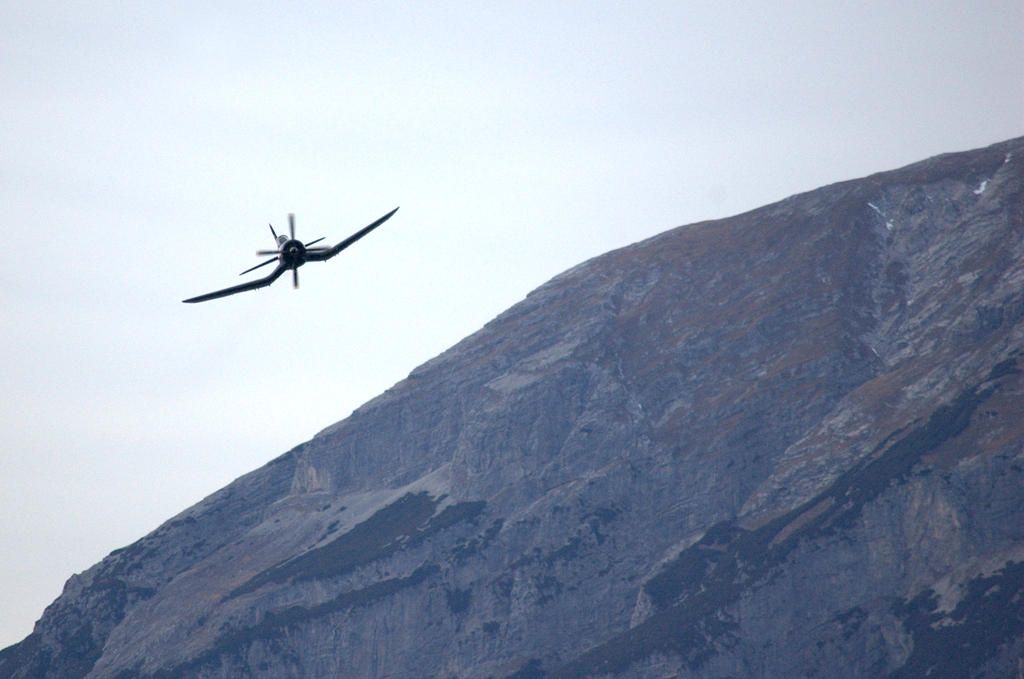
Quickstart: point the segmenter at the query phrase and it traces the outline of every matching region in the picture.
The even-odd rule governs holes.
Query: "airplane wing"
[[[366,235],[389,219],[400,208],[396,208],[352,235],[333,247],[315,251],[307,251],[305,257],[306,261],[326,261],[339,253]]]
[[[227,296],[246,291],[268,286],[283,274],[288,269],[287,265],[279,264],[272,273],[263,278],[253,280],[249,282],[184,300],[185,303],[196,303]]]

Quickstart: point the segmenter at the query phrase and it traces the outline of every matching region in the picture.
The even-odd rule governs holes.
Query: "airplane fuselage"
[[[290,239],[282,235],[279,239],[279,253],[278,258],[281,264],[289,268],[296,268],[302,265],[306,262],[306,248],[302,242],[296,239]]]

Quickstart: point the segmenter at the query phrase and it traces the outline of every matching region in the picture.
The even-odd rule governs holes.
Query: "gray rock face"
[[[809,192],[730,219],[686,226],[586,262],[564,273],[352,415],[71,579],[26,640],[0,653],[1,677],[410,677],[1007,677],[1021,670],[1024,642],[1024,138]]]

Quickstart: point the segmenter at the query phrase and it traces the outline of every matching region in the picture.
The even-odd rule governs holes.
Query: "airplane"
[[[290,269],[293,275],[293,287],[298,288],[298,268],[308,261],[325,261],[333,257],[366,235],[392,217],[399,208],[396,208],[350,236],[333,247],[310,247],[325,239],[322,237],[305,244],[295,238],[295,225],[294,214],[289,214],[289,236],[278,235],[271,224],[270,229],[277,245],[277,250],[259,250],[257,255],[273,255],[273,258],[244,271],[240,276],[277,261],[277,266],[268,276],[224,289],[183,300],[184,303],[198,303],[268,286],[276,280],[286,271]]]

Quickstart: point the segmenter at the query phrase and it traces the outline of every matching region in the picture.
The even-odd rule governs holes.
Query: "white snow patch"
[[[868,206],[874,210],[883,220],[888,231],[892,231],[895,225],[892,221],[888,219],[881,209],[872,202],[867,202]]]
[[[1009,163],[1013,156],[1012,152],[1008,152],[1005,156],[1004,159],[1004,165],[1008,163]]]
[[[978,188],[972,192],[976,195],[981,195],[986,189],[989,180],[986,179],[982,181]]]

